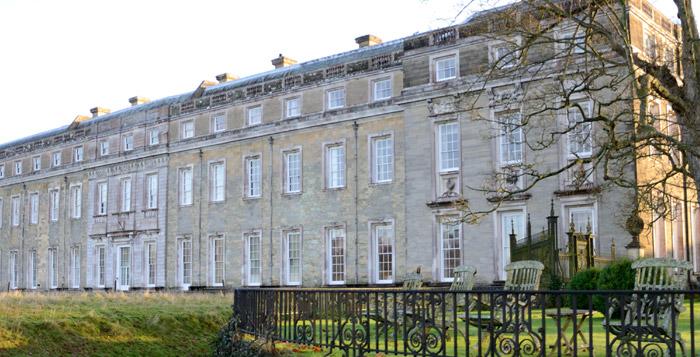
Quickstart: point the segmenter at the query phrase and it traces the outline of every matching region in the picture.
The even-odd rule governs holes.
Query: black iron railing
[[[435,356],[540,356],[551,355],[612,356],[698,356],[700,339],[696,317],[700,312],[700,291],[488,291],[453,292],[429,289],[411,291],[396,289],[236,289],[234,300],[234,311],[240,318],[242,331],[260,338],[322,347],[329,352],[341,350],[351,357],[373,352],[394,355]]]

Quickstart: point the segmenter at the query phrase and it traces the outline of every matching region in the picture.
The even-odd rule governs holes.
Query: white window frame
[[[209,163],[209,194],[210,202],[224,202],[226,198],[226,166],[225,161],[221,160],[219,161],[213,161]],[[219,174],[218,170],[221,170]],[[220,173],[220,177],[218,176]]]
[[[212,116],[210,126],[211,124],[211,132],[214,133],[219,133],[224,131],[227,129],[226,120],[226,115],[223,113],[219,113]]]
[[[159,187],[159,173],[149,173],[145,175],[146,185],[146,209],[152,210],[154,209],[158,209]]]
[[[326,189],[341,189],[346,187],[346,157],[345,142],[343,141],[324,144],[323,150],[324,154],[324,180]],[[332,154],[333,150],[339,147],[342,151],[342,156],[336,159],[333,159]],[[337,159],[337,163],[333,161]]]
[[[377,134],[369,137],[371,171],[370,169],[371,177],[371,182],[375,184],[389,183],[393,181],[394,177],[394,162],[395,158],[394,153],[394,138],[392,133],[386,133],[382,134]],[[387,157],[380,162],[378,143],[385,141],[389,141],[387,152],[385,153]],[[383,167],[386,167],[385,177],[380,177]]]
[[[95,245],[95,254],[94,258],[95,262],[95,286],[98,288],[105,288],[106,268],[107,251],[105,245]]]
[[[123,151],[127,152],[130,151],[134,150],[134,138],[133,134],[123,135]]]
[[[16,176],[21,175],[23,170],[22,169],[22,161],[20,160],[18,160],[14,162],[14,168],[15,166],[14,175]]]
[[[438,218],[438,248],[437,250],[439,255],[438,260],[438,271],[439,281],[444,282],[452,282],[455,277],[446,275],[446,267],[445,244],[444,240],[445,234],[445,229],[450,227],[456,225],[458,230],[456,239],[459,245],[456,249],[452,246],[450,250],[456,250],[459,252],[459,256],[457,264],[450,268],[452,270],[462,264],[464,257],[463,229],[461,222],[456,221],[457,217],[451,216],[444,216]],[[453,256],[448,259],[455,259]],[[454,240],[456,238],[450,238]]]
[[[30,216],[29,223],[33,225],[38,224],[39,220],[39,196],[38,192],[33,192],[29,194]]]
[[[100,156],[104,157],[105,156],[109,155],[109,140],[107,139],[100,141]]]
[[[456,79],[459,77],[459,58],[457,53],[450,53],[448,54],[443,54],[435,56],[431,58],[431,63],[433,67],[434,73],[434,81],[435,83]],[[445,67],[450,64],[451,61],[451,66]],[[451,69],[449,72],[447,71],[450,67]]]
[[[159,129],[151,129],[149,132],[149,146],[154,146],[159,144],[160,142],[160,133]]]
[[[244,251],[245,255],[245,285],[250,286],[261,286],[263,278],[262,276],[263,272],[262,260],[263,252],[262,234],[258,231],[254,232],[251,232],[244,234],[244,241],[245,247]],[[253,262],[251,254],[251,239],[257,239],[258,245],[258,252],[259,256],[257,260],[257,263],[259,271],[258,281],[253,280],[253,275],[252,270],[253,266]]]
[[[496,241],[501,251],[498,258],[499,263],[498,270],[498,275],[500,279],[505,279],[505,266],[511,262],[510,250],[510,235],[514,227],[517,238],[516,241],[519,242],[526,238],[526,224],[527,214],[526,207],[522,206],[507,206],[496,211],[494,217],[496,221],[494,226],[498,228],[496,232]],[[515,226],[516,223],[513,217],[519,217],[521,220],[519,225]]]
[[[52,222],[56,222],[59,220],[60,204],[60,188],[53,188],[49,190],[49,220]]]
[[[450,121],[440,122],[436,124],[436,140],[437,144],[436,146],[438,165],[438,171],[441,173],[459,171],[461,167],[461,127],[456,119]],[[452,128],[449,130],[457,130],[449,135],[456,134],[456,138],[455,143],[451,143],[456,146],[453,150],[442,149],[444,145],[446,147],[450,145],[450,143],[444,141],[443,134],[447,135],[447,128]],[[452,155],[453,152],[456,157],[454,158],[448,158],[447,155]]]
[[[393,284],[396,278],[396,251],[394,220],[370,221],[371,253],[370,251],[372,281],[377,284]],[[380,258],[382,255],[386,255],[386,252],[382,253],[379,248],[379,233],[380,229],[388,229],[389,231],[388,244],[383,244],[390,246],[390,259],[389,263],[391,266],[390,273],[390,277],[387,279],[380,276],[382,265],[380,262]]]
[[[371,81],[371,85],[372,101],[375,102],[387,100],[393,97],[393,85],[391,77],[382,77],[384,78],[379,78]],[[387,85],[387,88],[378,88],[382,85]]]
[[[225,240],[223,235],[214,235],[210,237],[210,253],[209,257],[210,265],[210,282],[211,286],[218,287],[223,286],[223,281],[225,278],[226,252]],[[221,261],[217,261],[217,253],[216,248],[219,243],[221,244],[221,255],[220,257]],[[217,276],[218,263],[220,265],[220,269],[221,277]]]
[[[82,214],[82,184],[74,184],[70,186],[71,208],[71,218],[76,219],[81,218]]]
[[[193,205],[193,188],[194,184],[193,179],[193,169],[191,165],[186,167],[182,167],[178,169],[178,190],[179,202],[180,206],[189,206]],[[186,174],[190,175],[189,176],[189,183],[187,180]]]
[[[157,278],[157,243],[154,241],[148,241],[144,243],[144,277],[146,287],[152,288],[156,286]]]
[[[301,116],[301,112],[302,100],[300,96],[295,96],[284,99],[284,119],[296,118]],[[296,106],[292,106],[293,103],[296,103]]]
[[[563,224],[560,237],[566,237],[566,233],[569,229],[571,216],[572,211],[579,211],[592,210],[591,229],[593,236],[593,242],[594,250],[598,251],[598,245],[600,241],[598,239],[598,214],[599,210],[597,201],[594,197],[588,196],[577,196],[579,197],[563,198],[561,200],[561,209],[560,216],[565,218],[562,219]],[[665,223],[663,218],[657,221]],[[559,245],[566,244],[563,240]],[[652,235],[654,230],[652,226]]]
[[[36,156],[32,158],[32,168],[34,172],[40,171],[41,169],[41,156]]]
[[[262,195],[262,154],[255,154],[253,155],[249,155],[244,158],[244,172],[245,174],[244,197],[251,199],[260,198]],[[255,162],[257,162],[257,168],[254,166],[250,166]]]
[[[131,245],[117,245],[116,248],[116,267],[114,276],[118,279],[117,290],[126,291],[130,289],[133,278],[133,271],[132,267],[133,263],[133,249]],[[124,249],[127,253],[128,260],[124,266],[122,259],[122,252]],[[124,272],[126,272],[126,279],[124,279]]]
[[[493,113],[498,132],[498,160],[501,166],[517,165],[523,162],[524,158],[525,138],[522,123],[522,113],[518,110],[514,110],[510,111],[501,111]],[[502,119],[511,115],[517,115],[520,122],[514,130],[506,130],[508,129],[506,125],[513,125],[511,124],[506,124]],[[512,135],[517,131],[519,134],[519,142],[511,142],[509,138],[507,138],[508,135]],[[511,146],[519,147],[519,154],[515,155],[517,151],[510,152]],[[506,150],[504,150],[504,146],[506,146]]]
[[[516,66],[520,63],[520,51],[518,47],[520,46],[520,41],[521,40],[517,39],[511,42],[502,41],[497,43],[491,44],[489,47],[489,63],[493,66],[498,66],[497,69],[505,69],[512,68]],[[512,57],[512,61],[507,63],[502,60],[508,56]],[[506,54],[501,54],[499,50],[504,49],[509,52],[504,53]]]
[[[120,212],[124,213],[132,211],[132,203],[133,194],[132,177],[124,177],[120,179]]]
[[[286,285],[291,286],[301,286],[303,279],[303,236],[300,229],[294,229],[292,230],[287,230],[283,232],[284,236],[283,239],[284,245],[283,249],[284,253],[284,280]],[[294,258],[298,260],[298,279],[293,279],[292,277],[291,250],[292,236],[296,237],[293,239],[298,239],[298,254],[295,254]]]
[[[70,247],[70,276],[71,288],[76,289],[80,288],[80,270],[81,260],[80,251],[80,247],[76,246]]]
[[[345,227],[339,226],[326,227],[325,233],[326,251],[326,277],[328,285],[341,285],[345,284],[347,271],[347,236]],[[334,279],[334,270],[333,257],[338,255],[334,255],[333,248],[333,239],[338,237],[337,232],[340,232],[342,236],[342,272],[337,273],[343,275],[343,280],[338,280]]]
[[[58,151],[59,152],[53,152],[52,155],[52,167],[58,167],[61,165],[62,157],[62,152]]]
[[[303,180],[303,157],[301,148],[294,148],[287,150],[283,151],[283,192],[286,194],[297,194],[302,192]],[[297,155],[298,159],[296,160],[298,167],[293,170],[290,164],[290,159],[292,155]],[[298,171],[298,176],[296,186],[292,181],[292,177],[291,175],[292,171]]]
[[[17,227],[20,225],[21,221],[21,200],[20,196],[12,196],[11,199],[11,224],[13,227]]]
[[[102,216],[107,215],[108,211],[108,203],[109,199],[108,194],[109,194],[108,183],[107,181],[96,182],[96,193],[97,197],[96,204],[96,216]]]
[[[586,112],[586,117],[580,119],[585,120],[592,115],[592,104],[588,101],[583,101],[581,102],[577,102],[576,105],[566,108],[565,121],[566,127],[568,128],[566,140],[567,156],[570,159],[589,158],[592,156],[593,146],[593,123],[589,122],[577,121],[574,128],[571,119],[571,115],[578,115],[582,109]],[[575,138],[573,136],[580,135],[580,129],[588,130],[588,136],[584,139],[587,141],[588,151],[573,152],[572,147],[572,142]],[[580,110],[578,106],[581,106]]]
[[[38,273],[38,265],[37,250],[30,250],[28,255],[27,270],[27,284],[29,288],[33,290],[37,289],[38,285],[37,277]]]
[[[47,271],[47,284],[50,289],[58,289],[58,262],[57,260],[58,256],[56,248],[48,248]]]
[[[18,251],[14,250],[9,252],[8,269],[10,290],[14,290],[18,288],[18,281],[19,277],[18,266]]]
[[[346,106],[346,92],[344,87],[338,87],[327,90],[325,95],[326,99],[326,110],[331,110],[343,108]]]
[[[74,162],[82,162],[84,159],[84,149],[82,145],[78,146],[75,146],[73,149],[73,156]]]
[[[195,123],[193,119],[189,119],[191,120],[186,120],[181,122],[180,125],[180,138],[184,140],[187,139],[193,138],[195,135]]]
[[[262,118],[263,114],[262,109],[262,105],[255,105],[246,108],[246,120],[247,126],[251,126],[258,125],[262,123]]]
[[[192,255],[192,240],[188,238],[186,239],[181,239],[178,244],[178,276],[181,289],[188,290],[192,283],[192,270],[193,266]],[[184,265],[189,265],[189,270],[188,268]],[[189,254],[184,254],[189,251]]]
[[[0,164],[0,178],[4,178],[5,176],[5,164]]]

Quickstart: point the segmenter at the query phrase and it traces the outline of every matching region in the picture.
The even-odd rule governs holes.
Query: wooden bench
[[[670,259],[656,258],[636,261],[631,265],[635,272],[635,291],[646,291],[650,293],[637,293],[627,297],[611,297],[609,303],[610,308],[606,311],[603,325],[610,334],[614,335],[609,348],[618,355],[662,355],[685,355],[685,345],[678,328],[678,319],[680,314],[684,309],[683,305],[684,295],[677,293],[658,293],[664,291],[683,290],[687,289],[687,273],[692,270],[692,265],[688,262]]]

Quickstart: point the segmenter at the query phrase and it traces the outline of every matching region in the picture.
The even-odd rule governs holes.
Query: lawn
[[[101,356],[198,356],[211,354],[211,343],[219,330],[227,321],[231,314],[232,295],[213,294],[154,293],[30,293],[13,292],[0,294],[0,356],[46,355]]]

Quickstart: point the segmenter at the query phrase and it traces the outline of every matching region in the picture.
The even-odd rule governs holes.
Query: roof
[[[371,46],[360,48],[286,67],[280,68],[212,86],[206,88],[204,95],[209,95],[219,92],[240,88],[274,79],[283,78],[287,76],[309,72],[339,64],[370,57],[385,53],[390,53],[403,49],[403,38]],[[76,128],[88,126],[111,120],[133,115],[137,113],[151,110],[157,108],[183,102],[190,100],[194,91],[192,91],[155,100],[134,106],[128,107],[81,122]],[[9,149],[16,146],[33,142],[57,135],[67,131],[70,125],[65,125],[60,127],[1,144],[0,151]]]

